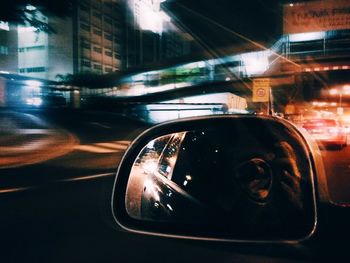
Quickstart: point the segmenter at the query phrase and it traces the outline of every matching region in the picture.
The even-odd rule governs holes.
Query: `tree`
[[[0,21],[4,21],[8,22],[12,24],[27,25],[35,27],[39,31],[54,32],[54,29],[52,28],[46,23],[37,18],[40,13],[46,14],[50,14],[61,17],[69,16],[71,12],[72,8],[71,8],[74,0],[10,0],[1,5],[0,12]]]

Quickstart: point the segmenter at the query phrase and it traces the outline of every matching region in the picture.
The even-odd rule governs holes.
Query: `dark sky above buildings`
[[[190,0],[174,0],[167,2],[165,6],[172,17],[189,30],[197,37],[199,41],[203,41],[209,48],[216,49],[220,48],[230,53],[234,48],[251,50],[255,46],[248,39],[259,43],[265,46],[269,46],[275,42],[282,34],[283,22],[283,4],[299,1],[285,0]]]

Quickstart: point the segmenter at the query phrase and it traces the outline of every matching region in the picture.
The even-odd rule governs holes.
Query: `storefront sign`
[[[284,34],[286,34],[326,31],[346,29],[350,29],[350,0],[325,0],[323,1],[314,1],[302,3],[289,4],[284,6]]]

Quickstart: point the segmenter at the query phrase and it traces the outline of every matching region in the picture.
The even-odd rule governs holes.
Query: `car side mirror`
[[[159,125],[145,132],[136,139],[123,158],[118,171],[113,192],[112,209],[117,223],[127,230],[145,233],[199,239],[258,241],[291,241],[302,240],[309,237],[316,228],[316,209],[313,162],[310,147],[303,135],[290,123],[280,118],[256,116],[213,116],[172,122]]]

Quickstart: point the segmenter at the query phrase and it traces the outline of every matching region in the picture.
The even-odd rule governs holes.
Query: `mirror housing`
[[[257,116],[228,115],[193,118],[161,124],[146,131],[137,138],[124,155],[118,170],[113,192],[112,203],[113,214],[117,223],[126,230],[141,233],[195,239],[253,242],[296,242],[309,238],[315,231],[317,219],[313,150],[307,140],[295,126],[280,118]]]

